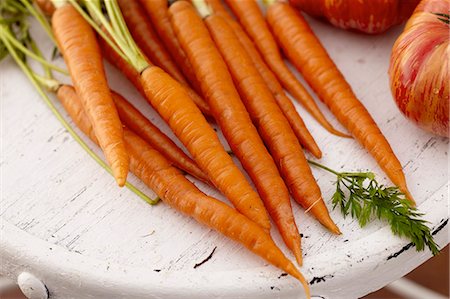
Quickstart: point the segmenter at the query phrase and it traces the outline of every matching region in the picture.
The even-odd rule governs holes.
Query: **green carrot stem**
[[[7,27],[3,25],[2,28],[2,33],[1,33],[12,45],[13,46],[17,48],[24,54],[39,62],[44,65],[45,65],[50,68],[63,74],[68,75],[67,71],[57,66],[50,63],[33,52],[31,51],[22,44],[16,40],[13,36],[11,32]]]
[[[103,168],[112,175],[112,171],[110,169],[102,159],[97,156],[81,138],[72,128],[63,117],[56,108],[46,93],[42,89],[38,81],[29,67],[21,60],[9,38],[2,34],[1,33],[0,37],[8,51],[19,66],[31,82],[44,101],[55,116],[69,133],[84,150]],[[129,182],[126,182],[126,186],[132,191],[149,204],[154,205],[160,200],[158,196],[155,200],[151,199],[141,191]]]

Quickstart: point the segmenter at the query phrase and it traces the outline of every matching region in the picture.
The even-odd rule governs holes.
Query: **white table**
[[[1,174],[1,205],[0,212],[1,240],[0,251],[1,263],[0,274],[16,280],[19,275],[23,288],[34,287],[34,298],[46,298],[44,284],[53,298],[301,298],[303,293],[299,284],[235,243],[185,217],[163,204],[149,206],[128,190],[117,188],[113,181],[74,141],[58,122],[11,60],[1,62],[1,129],[2,133]],[[448,243],[448,140],[431,135],[415,127],[399,113],[390,94],[387,72],[391,47],[402,28],[396,28],[381,36],[368,36],[339,30],[312,20],[312,26],[360,98],[380,126],[404,166],[410,189],[434,230],[437,242],[442,246]],[[415,268],[431,256],[428,251],[419,253],[407,246],[408,241],[393,236],[386,225],[377,221],[362,229],[350,218],[344,219],[337,210],[331,213],[344,235],[332,236],[293,202],[294,211],[299,228],[303,235],[304,265],[301,269],[311,284],[313,294],[321,298],[356,298],[378,289]],[[338,138],[327,133],[299,107],[300,112],[324,153],[321,162],[337,169],[350,170],[367,169],[377,172],[379,181],[390,184],[367,152],[353,140]],[[107,66],[112,87],[125,95],[172,137],[168,129],[121,75]],[[314,168],[314,173],[326,199],[332,196],[335,177]],[[194,265],[205,259],[215,247],[215,253],[209,261],[194,270]],[[38,39],[44,41],[48,54],[53,49],[42,33],[37,33]],[[288,252],[274,229],[273,236],[284,252]],[[210,194],[223,198],[200,183],[195,183]],[[131,181],[151,194],[141,183],[131,176]]]

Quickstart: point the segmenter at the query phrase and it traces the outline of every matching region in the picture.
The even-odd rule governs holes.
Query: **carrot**
[[[139,72],[135,69],[109,46],[102,38],[99,38],[98,41],[102,51],[102,53],[106,59],[126,76],[128,80],[132,83],[145,99],[147,97],[141,83],[140,78]],[[206,116],[210,118],[212,114],[210,110],[209,105],[188,86],[186,85],[182,87],[184,87],[189,96]],[[150,61],[147,57],[147,61],[151,62]]]
[[[234,20],[227,11],[220,0],[206,0],[212,11],[216,14],[218,14],[225,18],[228,24],[233,30],[242,45],[260,74],[273,94],[277,103],[283,112],[300,143],[304,147],[316,157],[321,159],[322,153],[291,101],[286,95],[282,87],[273,73],[266,64],[253,43],[242,28],[239,23]]]
[[[232,202],[236,209],[257,223],[267,231],[271,226],[265,209],[260,199],[224,149],[213,129],[211,128],[194,103],[185,100],[188,96],[181,85],[160,69],[156,67],[148,67],[141,75],[141,80],[148,99],[153,106],[172,129],[175,134],[184,144],[202,170],[207,173],[209,178],[220,191]]]
[[[118,184],[122,186],[125,184],[129,166],[129,162],[123,139],[122,125],[114,105],[109,88],[106,81],[100,50],[96,41],[95,35],[91,27],[75,9],[72,5],[63,5],[55,10],[52,19],[52,27],[68,68],[73,82],[91,122],[100,145],[111,168]]]
[[[327,209],[323,201],[321,193],[298,141],[295,135],[269,89],[253,64],[249,56],[224,18],[218,15],[210,15],[204,19],[209,31],[228,66],[241,97],[259,133],[270,152],[294,199],[313,214],[320,222],[333,232],[339,234],[339,230],[330,217]],[[295,247],[299,247],[300,239],[293,216],[289,197],[268,198],[264,201],[270,214],[277,224],[285,242],[292,251],[296,253]],[[296,259],[302,260],[301,256]]]
[[[126,126],[139,136],[159,152],[175,166],[180,169],[209,184],[208,176],[202,172],[191,158],[190,158],[168,137],[163,133],[130,103],[118,93],[112,91],[112,96],[120,117],[125,126]]]
[[[269,212],[278,223],[292,221],[292,218],[283,219],[282,217],[290,211],[289,193],[272,159],[259,136],[234,86],[233,81],[227,67],[210,36],[207,29],[191,4],[185,1],[178,1],[171,5],[169,13],[174,30],[193,67],[202,89],[208,100],[214,116],[230,146],[252,179]],[[295,247],[296,257],[300,256],[299,247]],[[294,223],[288,223],[293,227]]]
[[[177,39],[171,26],[168,13],[168,9],[169,5],[168,0],[139,0],[150,18],[158,35],[177,64],[181,69],[183,73],[197,92],[201,94],[200,84],[196,78],[191,65]]]
[[[309,298],[309,287],[303,276],[284,255],[265,231],[255,223],[220,201],[206,195],[199,190],[176,169],[172,167],[162,155],[125,127],[124,137],[130,156],[130,170],[138,177],[166,203],[184,214],[238,242],[273,265],[288,273],[299,280],[303,285]],[[58,97],[67,111],[79,128],[95,142],[96,139],[88,119],[73,88],[64,84],[57,92]]]
[[[161,68],[179,82],[185,85],[188,85],[188,83],[173,61],[169,54],[154,30],[152,25],[141,5],[138,0],[117,0],[127,25],[134,40],[143,52],[153,63]]]
[[[267,19],[274,33],[287,56],[302,74],[309,84],[337,118],[369,152],[375,159],[394,184],[412,200],[413,198],[408,190],[405,177],[400,163],[388,142],[367,110],[357,98],[349,85],[307,23],[301,15],[288,5],[280,2],[275,2],[268,7]]]
[[[348,135],[342,133],[333,128],[322,113],[313,99],[303,86],[285,64],[280,53],[277,45],[271,33],[257,4],[254,0],[225,0],[230,7],[254,42],[270,68],[277,76],[281,83],[308,112],[326,129],[337,136],[348,137]]]

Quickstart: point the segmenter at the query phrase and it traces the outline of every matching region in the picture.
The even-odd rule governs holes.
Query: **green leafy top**
[[[29,42],[30,38],[28,32],[29,27],[27,22],[24,22],[24,20],[29,14],[27,10],[24,5],[20,2],[12,0],[2,0],[0,3],[0,24],[3,31],[5,27],[13,31],[15,35],[18,42],[24,45]],[[0,40],[0,61],[8,55],[8,51],[3,41]],[[24,59],[24,55],[22,53],[20,58]]]
[[[426,245],[434,255],[439,254],[439,249],[432,236],[431,231],[425,220],[421,219],[422,215],[397,187],[387,187],[378,183],[375,178],[375,175],[371,172],[337,172],[314,161],[309,161],[309,163],[335,174],[337,177],[335,192],[332,197],[333,208],[339,207],[344,217],[349,215],[353,218],[357,219],[361,227],[366,226],[374,217],[388,222],[394,235],[407,238],[411,241],[418,251],[423,251]]]

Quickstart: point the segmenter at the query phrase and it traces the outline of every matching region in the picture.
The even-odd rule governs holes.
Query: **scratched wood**
[[[191,270],[217,247],[211,259],[197,268],[194,273],[212,273],[225,270],[253,271],[266,263],[235,243],[173,210],[162,203],[155,206],[149,206],[126,188],[119,189],[110,176],[89,157],[62,127],[10,59],[6,59],[1,65],[1,119],[2,141],[1,167],[2,175],[2,193],[0,215],[5,221],[53,246],[87,257],[126,267],[143,267],[161,272],[181,272]],[[391,144],[404,167],[409,186],[419,205],[432,198],[436,203],[435,209],[447,211],[448,167],[448,139],[434,136],[417,128],[403,117],[395,106],[390,93],[387,72],[391,47],[402,28],[397,27],[381,36],[367,36],[336,29],[311,19],[311,25],[358,96],[370,112]],[[375,222],[362,229],[350,218],[345,219],[335,210],[331,215],[343,232],[343,236],[333,236],[321,227],[293,201],[293,207],[297,223],[302,234],[307,276],[312,282],[314,275],[314,265],[309,265],[308,260],[319,254],[331,254],[346,244],[355,243],[381,230],[386,224]],[[380,182],[390,183],[367,153],[356,141],[330,135],[296,104],[298,109],[324,153],[321,162],[335,169],[348,171],[371,170],[377,173]],[[107,64],[108,78],[111,86],[122,93],[167,134],[174,138],[167,126],[118,72]],[[326,199],[330,198],[334,189],[334,177],[317,169],[312,169]],[[280,291],[279,287],[273,287],[273,281],[280,273],[276,268],[268,267],[269,277],[266,285],[268,292]],[[40,43],[45,45],[46,53],[50,54],[52,47],[41,32],[34,29]],[[226,201],[221,195],[195,180],[197,186],[209,194]],[[335,263],[352,265],[356,262],[347,256],[336,256]],[[291,259],[276,230],[272,230],[275,241]],[[153,197],[152,192],[131,176],[129,180]],[[340,127],[322,103],[320,107],[336,127]],[[354,248],[371,255],[370,241],[365,248]],[[390,233],[386,231],[386,239],[390,239]],[[63,65],[60,57],[56,63]]]

